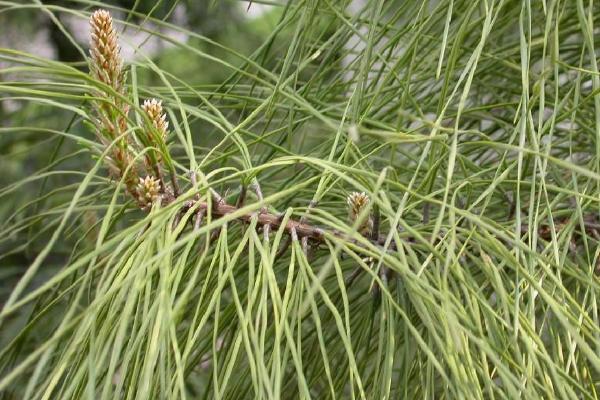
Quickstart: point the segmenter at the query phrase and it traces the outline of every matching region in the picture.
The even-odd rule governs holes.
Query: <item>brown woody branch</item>
[[[298,220],[289,219],[283,228],[290,237],[294,236],[294,231],[297,238],[319,243],[324,242],[327,236],[337,237],[351,242],[355,241],[341,232],[321,228],[306,222],[306,218]],[[239,215],[236,220],[248,223],[254,218],[256,218],[259,226],[270,226],[271,231],[280,229],[283,223],[282,216],[267,212],[261,211]],[[237,212],[240,208],[234,205],[228,204],[214,192],[213,196],[217,201],[213,202],[210,208],[211,215],[216,218],[220,218]],[[600,224],[589,217],[584,220],[584,229],[586,233],[600,240]],[[206,216],[209,210],[209,206],[207,202],[197,200],[187,202],[181,211],[184,212],[188,209],[198,204],[196,213]],[[546,240],[551,239],[551,228],[547,225],[542,225],[538,227],[538,236]],[[373,236],[367,239],[377,246],[382,246],[386,240],[386,235]],[[555,225],[555,232],[558,233],[568,222],[567,218],[559,220]],[[522,235],[528,232],[527,226],[522,226]],[[396,250],[396,245],[393,241],[390,246],[390,250]]]
[[[289,235],[294,230],[299,238],[306,238],[313,241],[320,242],[325,241],[326,231],[321,228],[305,223],[289,219],[284,228]],[[252,218],[256,217],[258,221],[258,225],[268,225],[275,230],[280,228],[282,224],[282,217],[268,212],[259,212],[257,213],[243,214],[235,219],[248,223],[251,222]],[[211,204],[210,211],[212,216],[218,218],[237,212],[240,209],[222,201]],[[209,209],[208,202],[189,202],[183,207],[188,209],[198,204],[197,212],[202,212],[205,216]],[[335,236],[341,236],[334,232],[329,232]]]

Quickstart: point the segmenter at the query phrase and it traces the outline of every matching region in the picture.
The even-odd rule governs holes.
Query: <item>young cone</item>
[[[90,16],[90,75],[94,78],[111,88],[111,90],[98,89],[92,94],[99,99],[92,102],[96,116],[94,120],[97,135],[102,143],[107,145],[127,131],[127,117],[129,110],[129,105],[126,100],[127,94],[125,83],[125,74],[116,32],[110,12],[104,10],[97,10]],[[114,145],[107,159],[108,168],[115,178],[123,178],[128,191],[134,198],[138,199],[137,188],[138,178],[137,165],[132,165],[134,157],[129,148],[129,140],[126,135]]]
[[[145,100],[142,107],[151,122],[153,128],[159,136],[163,143],[166,139],[168,131],[168,122],[166,119],[166,115],[163,110],[162,106],[162,102],[153,98],[149,100]],[[149,137],[153,137],[150,134]]]
[[[138,202],[142,208],[142,209],[146,210],[151,208],[153,203],[158,199],[160,190],[160,184],[158,179],[152,176],[147,176],[144,179],[139,177],[139,182],[136,189]]]
[[[363,192],[352,192],[347,198],[349,220],[353,223],[355,223],[363,211],[368,207],[370,200],[367,194]],[[370,237],[373,229],[373,218],[369,213],[360,223],[358,230],[363,236]]]
[[[109,12],[105,10],[97,10],[92,15],[90,19],[91,32],[90,35],[90,53],[92,61],[92,76],[115,89],[118,93],[122,93],[124,84],[123,63],[120,53],[120,47],[118,43],[118,38],[114,28],[112,18]]]

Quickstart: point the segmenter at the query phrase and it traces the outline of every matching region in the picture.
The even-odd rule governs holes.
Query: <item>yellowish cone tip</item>
[[[356,222],[357,219],[361,213],[369,204],[370,200],[367,194],[363,192],[352,192],[347,198],[348,212],[349,218],[352,223]],[[359,227],[358,229],[360,233],[367,236],[371,233],[373,226],[372,216],[368,215]]]
[[[141,207],[145,209],[151,208],[152,204],[158,199],[160,188],[160,183],[158,179],[152,176],[147,176],[144,178],[139,178],[139,182],[137,186],[137,191],[138,201]]]
[[[363,192],[352,192],[347,198],[347,202],[349,209],[349,214],[350,220],[354,222],[362,210],[369,204],[370,200],[367,194]]]
[[[168,122],[166,119],[166,114],[163,112],[162,103],[161,101],[154,99],[145,100],[142,106],[142,108],[145,112],[152,123],[153,127],[157,130],[163,140],[165,140],[167,135],[168,127]]]
[[[90,20],[91,31],[90,36],[90,54],[92,61],[92,70],[93,74],[96,78],[118,90],[121,88],[123,75],[123,61],[120,55],[120,48],[117,35],[113,25],[113,21],[110,13],[106,10],[101,9],[96,11],[91,15]]]

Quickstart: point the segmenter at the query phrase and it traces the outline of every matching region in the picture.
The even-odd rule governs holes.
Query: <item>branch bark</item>
[[[326,231],[321,228],[305,223],[293,220],[289,220],[286,224],[284,229],[290,236],[293,230],[299,238],[305,238],[319,242],[324,242]],[[255,215],[258,220],[258,225],[270,225],[271,229],[275,230],[280,228],[282,224],[282,219],[280,216],[266,212],[258,212],[256,213],[244,214],[235,219],[245,222],[250,222]],[[221,202],[213,203],[210,211],[213,217],[219,218],[234,213],[240,209],[235,206]],[[207,202],[198,202],[198,212],[207,213],[209,208]],[[192,203],[185,206],[189,209],[196,204]],[[330,231],[335,237],[340,235]]]

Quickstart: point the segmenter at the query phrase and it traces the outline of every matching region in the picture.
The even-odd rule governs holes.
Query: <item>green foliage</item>
[[[274,8],[264,19],[248,23],[233,9],[220,4],[226,15],[235,15],[242,41],[171,24],[169,11],[179,2],[163,0],[156,10],[133,5],[128,13],[110,9],[128,31],[162,40],[167,49],[153,56],[142,47],[127,61],[131,136],[141,124],[140,102],[150,97],[161,99],[171,126],[168,148],[183,193],[172,201],[142,213],[124,190],[124,182],[110,179],[103,159],[109,152],[87,127],[93,116],[89,95],[103,86],[88,75],[87,64],[54,61],[11,48],[0,48],[3,125],[0,129],[0,257],[3,307],[0,313],[0,399],[230,398],[463,398],[592,399],[600,397],[600,278],[600,76],[598,69],[600,7],[591,0],[442,0],[380,1],[303,0],[272,4]],[[52,19],[81,54],[87,54],[87,43],[77,43],[64,20],[69,16],[85,21],[99,3],[76,0],[53,4],[0,1],[2,14],[27,12]],[[298,220],[324,232],[320,240],[298,241],[286,223]],[[232,206],[245,191],[245,202],[229,213],[209,212],[199,221],[199,203],[218,211],[217,192]],[[349,221],[346,198],[353,192],[366,192],[370,201]],[[266,214],[283,218],[269,232],[260,221]],[[170,38],[175,31],[187,35],[187,42]]]

